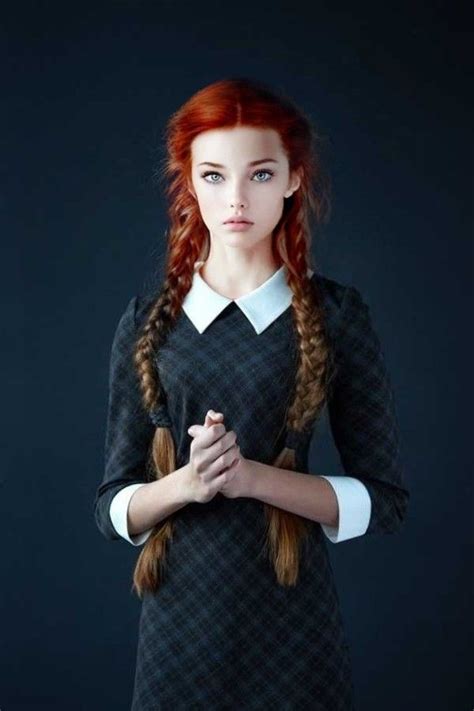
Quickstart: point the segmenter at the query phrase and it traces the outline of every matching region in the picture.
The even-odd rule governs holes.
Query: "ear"
[[[301,183],[301,169],[297,169],[291,173],[289,185],[287,190],[284,195],[285,199],[289,197],[300,187]]]

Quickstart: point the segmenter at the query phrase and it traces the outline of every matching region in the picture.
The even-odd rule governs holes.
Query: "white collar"
[[[192,285],[185,297],[182,306],[183,310],[201,334],[231,302],[235,302],[253,326],[257,334],[261,333],[288,308],[292,301],[293,293],[286,281],[286,265],[284,264],[271,276],[267,280],[254,290],[236,299],[231,299],[220,294],[213,290],[201,276],[199,271],[203,262],[196,262]],[[308,268],[308,276],[312,276],[314,272]]]

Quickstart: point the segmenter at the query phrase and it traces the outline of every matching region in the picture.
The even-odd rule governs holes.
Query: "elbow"
[[[393,531],[395,533],[399,532],[403,528],[407,515],[410,495],[407,489],[400,489],[398,495],[394,499],[394,512],[395,510],[394,518],[396,523],[395,528]]]
[[[378,485],[368,484],[372,500],[372,510],[371,517],[366,534],[395,534],[402,531],[406,520],[409,506],[410,495],[408,489],[401,487],[396,487],[386,484],[382,486]]]
[[[120,538],[112,523],[109,511],[110,507],[109,502],[104,500],[107,498],[103,496],[101,497],[96,497],[94,504],[94,509],[93,513],[96,526],[105,539],[110,541],[117,540]]]
[[[405,489],[398,489],[392,496],[391,505],[389,508],[389,514],[386,521],[385,533],[394,534],[401,532],[404,526],[405,521],[407,517],[408,504],[409,500],[409,492]]]

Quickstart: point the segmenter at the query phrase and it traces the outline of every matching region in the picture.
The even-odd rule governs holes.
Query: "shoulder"
[[[328,336],[338,356],[342,357],[346,363],[368,368],[381,367],[384,353],[382,342],[378,330],[378,325],[374,321],[371,309],[367,300],[360,289],[351,284],[343,284],[332,279],[318,275],[317,280],[320,289],[320,293],[327,319],[327,330]]]
[[[144,325],[146,318],[153,303],[153,300],[149,294],[141,293],[137,293],[129,297],[119,309],[116,323],[114,339],[116,346],[120,346],[124,344],[131,344],[139,332],[140,326]]]
[[[159,294],[148,291],[137,292],[130,297],[121,315],[119,323],[124,330],[137,332],[145,323],[150,311]]]
[[[345,294],[350,285],[348,285],[331,278],[320,273],[315,272],[311,277],[311,281],[314,283],[321,298],[324,307],[330,312],[339,312],[343,302]]]
[[[336,280],[320,273],[315,272],[310,279],[314,283],[324,311],[326,323],[329,335],[334,339],[340,338],[345,323],[360,323],[361,319],[368,315],[368,307],[360,290],[352,284],[344,283]]]

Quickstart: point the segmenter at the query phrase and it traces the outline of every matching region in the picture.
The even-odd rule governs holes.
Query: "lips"
[[[224,224],[235,223],[239,224],[240,223],[249,224],[253,224],[251,221],[243,219],[232,218],[227,220],[226,220]]]

